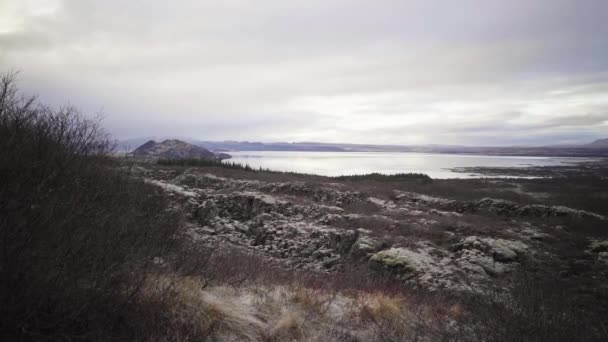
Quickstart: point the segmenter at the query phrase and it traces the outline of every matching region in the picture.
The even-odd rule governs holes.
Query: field
[[[38,341],[61,340],[222,341],[605,341],[608,337],[608,245],[605,168],[598,163],[591,174],[574,170],[549,179],[434,180],[421,174],[379,175],[334,178],[259,170],[204,161],[159,161],[112,157],[111,143],[97,122],[84,118],[75,108],[51,109],[19,95],[9,74],[0,82],[0,318],[0,335],[5,340]]]
[[[324,325],[327,334],[334,329],[349,331],[360,325],[361,313],[337,307],[336,300],[358,307],[359,296],[385,296],[392,306],[389,322],[367,322],[363,331],[358,331],[347,338],[366,340],[413,340],[442,338],[458,340],[508,340],[524,338],[532,331],[538,333],[538,340],[566,340],[576,334],[592,340],[602,338],[604,324],[597,318],[606,317],[608,304],[607,290],[602,280],[606,275],[606,202],[601,200],[606,194],[607,180],[602,175],[569,174],[560,178],[534,179],[515,179],[433,180],[423,175],[326,177],[215,165],[195,166],[163,162],[159,165],[122,160],[137,175],[165,189],[189,219],[188,234],[193,240],[220,255],[222,265],[232,264],[236,260],[247,259],[246,266],[223,276],[230,278],[238,272],[238,301],[258,286],[265,286],[266,291],[302,286],[325,306],[336,315],[325,318],[323,322],[302,320],[303,324]],[[320,338],[312,332],[300,331],[301,337]],[[457,322],[458,329],[451,331],[450,322]],[[597,172],[605,172],[602,164],[595,166]],[[452,309],[462,316],[452,317]],[[298,306],[309,317],[315,316]],[[490,334],[483,337],[468,334]],[[440,310],[431,314],[425,310]]]

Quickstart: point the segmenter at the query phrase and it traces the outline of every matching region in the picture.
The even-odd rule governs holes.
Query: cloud
[[[587,126],[600,125],[608,122],[608,106],[600,109],[602,112],[573,116],[568,116],[558,117],[547,120],[547,127],[564,126]]]
[[[511,144],[532,134],[542,142],[583,141],[608,135],[605,117],[608,101],[608,24],[603,17],[608,10],[607,1],[540,0],[536,1],[464,0],[452,5],[441,1],[365,0],[253,1],[166,1],[0,0],[0,66],[5,69],[19,69],[23,90],[39,94],[41,99],[57,105],[69,102],[90,113],[104,112],[108,129],[119,138],[153,135],[189,136],[200,139],[227,139],[385,143],[477,143]]]

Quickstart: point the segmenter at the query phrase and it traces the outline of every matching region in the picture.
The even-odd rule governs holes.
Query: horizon
[[[117,1],[7,0],[0,2],[0,64],[4,72],[19,70],[19,85],[25,94],[37,94],[42,102],[58,107],[70,103],[88,115],[102,114],[107,131],[119,141],[148,136],[185,136],[204,141],[321,141],[328,144],[493,146],[540,146],[588,143],[608,137],[608,29],[606,1],[539,0],[535,1],[466,0],[455,5],[437,1],[403,1],[389,0],[376,2],[335,0],[298,2],[237,0],[219,3],[193,0],[169,4],[151,0],[144,4]]]
[[[443,144],[439,143],[417,144],[377,144],[359,143],[337,142],[309,141],[280,141],[244,140],[224,139],[226,140],[206,140],[189,137],[171,136],[144,136],[124,139],[113,139],[121,145],[137,140],[140,140],[145,142],[149,141],[162,142],[166,140],[180,140],[185,142],[206,143],[239,143],[262,144],[307,144],[330,145],[377,146],[411,147],[440,146],[446,147],[485,148],[507,148],[512,147],[516,148],[529,147],[578,147],[600,141],[607,141],[608,137],[600,138],[576,144],[556,144],[534,145],[518,145],[514,144],[510,145],[478,145],[456,144]]]

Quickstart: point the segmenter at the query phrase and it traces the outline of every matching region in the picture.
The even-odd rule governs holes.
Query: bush
[[[606,322],[608,312],[606,308],[606,290],[598,288],[595,293],[587,294],[580,293],[579,284],[566,284],[563,279],[547,274],[540,276],[524,272],[513,278],[511,291],[507,294],[496,292],[487,293],[483,296],[472,296],[468,298],[468,305],[471,309],[468,324],[474,328],[470,333],[470,340],[499,342],[508,341],[606,341],[608,337]],[[588,294],[593,298],[585,298]]]
[[[220,160],[201,158],[180,158],[168,159],[162,158],[157,160],[157,164],[165,166],[180,166],[185,167],[189,166],[196,167],[218,167],[230,169],[234,169],[248,171],[261,171],[270,172],[270,170],[262,169],[255,169],[251,167],[247,164],[244,165],[239,163],[233,162],[223,162]]]
[[[389,175],[378,173],[370,173],[368,174],[356,175],[342,176],[332,177],[337,180],[354,181],[369,181],[392,182],[416,182],[424,184],[432,183],[432,178],[425,174],[419,173],[400,173]]]
[[[72,107],[55,110],[37,103],[35,99],[21,97],[15,86],[15,74],[6,74],[0,80],[0,230],[0,333],[5,340],[100,338],[103,334],[130,330],[122,319],[138,292],[154,257],[162,257],[179,223],[179,216],[166,212],[166,200],[157,188],[135,180],[126,173],[119,171],[109,156],[111,144],[96,122],[84,118]]]

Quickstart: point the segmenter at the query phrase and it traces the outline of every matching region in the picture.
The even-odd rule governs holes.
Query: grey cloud
[[[34,50],[39,49],[48,48],[51,44],[49,40],[45,35],[39,32],[17,32],[19,33],[6,34],[0,33],[0,46],[3,47],[4,51],[2,54],[6,54],[7,51],[30,50]],[[1,54],[0,59],[1,61]]]
[[[601,108],[601,112],[582,115],[572,116],[558,117],[548,120],[546,125],[550,127],[557,126],[590,126],[594,125],[601,124],[608,122],[608,106],[604,107],[606,108]]]
[[[69,101],[89,112],[104,111],[108,129],[118,137],[153,135],[179,135],[202,139],[307,140],[383,143],[461,143],[487,142],[491,134],[498,145],[534,134],[555,142],[597,138],[608,135],[605,119],[608,105],[608,24],[603,16],[608,12],[607,1],[541,0],[537,1],[465,0],[452,5],[442,1],[365,0],[253,1],[121,1],[63,0],[31,1],[5,0],[0,3],[0,66],[5,69],[20,69],[23,90],[40,94],[41,99],[58,105]]]
[[[540,123],[513,123],[500,118],[493,120],[488,120],[484,123],[478,123],[461,126],[452,127],[445,130],[453,133],[480,132],[487,132],[491,134],[513,132],[513,131],[526,132],[550,129],[561,129],[583,127],[593,127],[608,122],[608,111],[603,113],[580,115],[563,116],[549,119]]]

